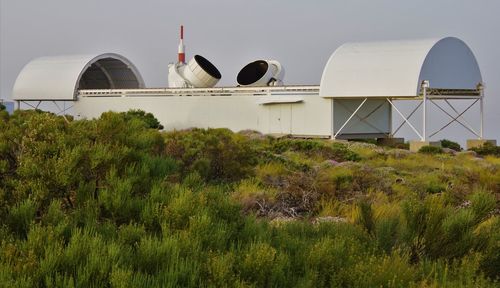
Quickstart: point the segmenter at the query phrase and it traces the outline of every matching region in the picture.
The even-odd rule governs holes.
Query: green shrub
[[[322,197],[328,198],[339,197],[343,194],[348,194],[350,191],[354,177],[353,172],[351,169],[344,167],[333,167],[321,170],[317,174],[315,181],[315,188],[318,190]]]
[[[241,135],[233,133],[227,129],[194,129],[190,130],[169,132],[165,134],[166,150],[166,154],[181,162],[181,168],[184,174],[195,171],[206,180],[213,181],[231,181],[238,180],[252,173],[254,167],[257,162],[257,156],[256,152],[250,145],[249,139]]]
[[[353,212],[352,219],[354,223],[358,224],[364,228],[368,233],[372,233],[374,228],[374,219],[373,212],[371,204],[365,199],[361,199],[355,206],[353,210]]]
[[[146,111],[133,109],[126,112],[122,112],[122,113],[125,117],[125,119],[129,120],[133,118],[135,118],[139,119],[144,122],[147,126],[149,128],[161,130],[164,128],[160,123],[154,116],[154,115],[150,113],[148,113],[144,112]]]
[[[181,188],[172,199],[168,205],[163,211],[162,220],[167,221],[171,229],[184,229],[188,227],[190,217],[194,216],[196,213],[196,207],[200,205],[198,197],[190,190]]]
[[[230,251],[224,254],[211,256],[208,261],[208,269],[209,277],[208,282],[216,287],[228,287],[237,286],[238,282],[236,272],[235,274],[236,266],[235,268],[236,258],[234,252]]]
[[[415,192],[423,192],[427,193],[432,194],[440,193],[446,191],[447,187],[446,182],[441,179],[440,174],[435,172],[427,173],[422,172],[413,178],[411,182],[413,184],[413,188]]]
[[[378,144],[377,139],[373,138],[365,138],[363,139],[349,139],[350,142],[358,142],[371,144],[376,145]]]
[[[353,278],[353,287],[410,287],[417,277],[416,276],[414,267],[408,263],[408,260],[405,255],[400,255],[396,253],[388,256],[385,255],[381,256],[369,256],[368,258],[358,262],[351,277]]]
[[[255,173],[258,179],[264,183],[276,186],[280,184],[284,179],[291,171],[287,169],[286,165],[282,163],[276,162],[271,162],[269,163],[262,164],[256,167],[256,171]]]
[[[442,149],[443,148],[447,148],[452,149],[456,151],[461,151],[462,149],[460,145],[456,142],[451,141],[446,139],[444,139],[440,141]]]
[[[263,187],[260,183],[254,179],[246,179],[241,181],[232,193],[232,198],[239,202],[245,210],[253,210],[261,208],[264,208],[263,205],[273,205],[276,201],[277,192],[275,189]]]
[[[329,154],[328,155],[330,159],[334,159],[338,161],[357,161],[361,160],[360,156],[356,153],[350,150],[349,150],[347,146],[343,144],[335,142],[331,144],[331,150]]]
[[[398,143],[394,145],[394,148],[406,150],[409,150],[409,146],[410,146],[408,142],[404,143]]]
[[[29,231],[30,224],[34,221],[37,208],[35,203],[28,198],[17,205],[11,208],[7,217],[7,222],[11,230],[19,237],[26,237]]]
[[[298,139],[288,139],[277,139],[273,144],[273,150],[277,153],[282,153],[288,151],[296,151],[312,153],[315,152],[321,152],[321,150],[327,146],[318,141],[314,141]]]
[[[496,268],[500,266],[500,218],[497,216],[488,219],[478,225],[474,232],[478,237],[481,242],[481,247],[484,251],[480,260],[480,268],[486,275],[492,279],[500,279],[500,271]]]
[[[471,208],[474,214],[475,221],[478,223],[482,221],[491,215],[496,206],[496,199],[492,194],[482,190],[478,190],[470,196]]]
[[[385,216],[376,220],[374,226],[374,233],[376,237],[377,245],[380,248],[385,252],[389,254],[393,250],[397,243],[400,237],[399,233],[399,229],[400,218],[396,216]]]
[[[418,152],[420,153],[429,154],[438,154],[443,153],[443,152],[441,147],[433,146],[424,146],[420,148]]]
[[[309,156],[318,156],[324,159],[332,159],[338,161],[357,161],[361,158],[354,152],[348,149],[348,147],[344,144],[336,142],[313,140],[289,139],[278,139],[273,143],[272,148],[275,153],[283,153],[287,151],[293,151],[302,152]]]
[[[104,113],[99,119],[73,121],[39,111],[17,111],[11,116],[0,119],[0,282],[2,287],[355,287],[497,287],[500,276],[500,227],[498,197],[500,174],[500,159],[492,154],[481,161],[473,157],[394,152],[364,144],[351,145],[362,157],[343,144],[319,140],[275,139],[239,135],[224,129],[200,129],[162,133],[150,128],[141,118],[127,113]]]
[[[491,142],[486,142],[481,147],[469,149],[475,152],[479,155],[484,156],[490,155],[498,157],[500,157],[500,146],[496,146],[490,143]]]
[[[144,226],[140,226],[132,224],[127,224],[129,225],[124,225],[119,228],[118,235],[118,242],[124,245],[128,245],[135,248],[140,243],[141,239],[145,237],[147,234],[145,229]]]
[[[287,279],[284,279],[284,275],[288,259],[267,243],[252,243],[247,251],[244,255],[242,260],[241,267],[242,277],[246,280],[254,284],[259,287],[284,287],[283,282]]]
[[[310,282],[318,287],[339,287],[348,286],[348,275],[346,275],[349,270],[348,265],[352,264],[351,255],[349,255],[349,250],[348,245],[344,239],[334,239],[324,238],[319,241],[310,248],[308,258],[306,262],[306,274]]]
[[[161,239],[145,236],[147,237],[142,237],[140,242],[137,246],[136,257],[134,263],[130,263],[136,270],[149,274],[155,274],[170,266],[173,270],[177,268],[173,265],[181,265],[180,250],[180,245],[177,239],[168,237]]]
[[[449,258],[454,258],[461,257],[468,253],[473,247],[473,240],[474,214],[469,210],[463,209],[447,216],[442,223],[442,229],[443,233],[441,237],[443,240],[441,243],[440,248],[438,253]],[[428,242],[432,240],[429,236]]]
[[[62,202],[58,199],[54,199],[50,204],[46,213],[43,217],[43,222],[51,225],[56,226],[60,223],[63,222],[66,216],[63,209],[62,208]]]
[[[116,170],[111,170],[105,182],[106,188],[101,189],[98,198],[98,202],[102,207],[102,216],[113,219],[116,223],[121,224],[127,223],[134,219],[139,218],[140,212],[144,204],[143,200],[135,196],[133,187],[132,178],[122,178],[118,176]]]

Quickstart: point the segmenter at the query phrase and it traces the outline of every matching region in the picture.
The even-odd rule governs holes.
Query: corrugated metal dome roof
[[[109,89],[144,88],[145,85],[142,77],[136,67],[127,59],[120,55],[112,53],[106,53],[104,54],[82,55],[77,55],[46,57],[37,58],[29,62],[21,71],[16,80],[13,90],[12,98],[15,100],[75,100],[77,89]]]
[[[424,80],[429,80],[431,88],[464,89],[475,89],[477,84],[482,81],[480,70],[476,60],[471,50],[462,40],[452,37],[436,39],[356,43],[347,43],[338,48],[331,56],[324,69],[320,85],[320,96],[325,97],[409,97],[419,95],[420,83]]]

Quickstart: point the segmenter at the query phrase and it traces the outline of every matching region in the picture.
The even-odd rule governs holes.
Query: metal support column
[[[333,140],[335,139],[335,132],[334,111],[334,100],[332,97],[331,102],[331,131],[331,135],[330,139]]]
[[[480,93],[480,129],[479,138],[480,140],[483,139],[484,120],[484,98],[484,85],[481,83],[479,83],[477,87]]]
[[[426,105],[427,95],[427,89],[429,86],[429,81],[425,80],[422,82],[423,100],[423,110],[422,129],[422,136],[421,140],[424,141],[426,141],[427,136],[426,131],[426,115],[427,109]]]

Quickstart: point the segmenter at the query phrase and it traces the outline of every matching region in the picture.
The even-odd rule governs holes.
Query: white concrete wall
[[[123,112],[132,109],[140,109],[152,113],[164,126],[166,130],[183,129],[194,127],[207,128],[228,128],[235,132],[247,129],[257,130],[263,133],[273,133],[327,137],[331,135],[332,126],[331,99],[327,99],[317,96],[304,96],[304,101],[297,103],[263,104],[257,104],[263,97],[255,96],[183,96],[163,97],[146,96],[142,97],[80,97],[75,103],[74,109],[78,118],[97,118],[104,112],[109,111]]]

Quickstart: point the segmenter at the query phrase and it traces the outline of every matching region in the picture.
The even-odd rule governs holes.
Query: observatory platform
[[[69,101],[77,118],[94,118],[107,111],[126,111],[130,109],[140,109],[153,113],[167,130],[195,127],[229,128],[234,131],[250,129],[271,134],[284,134],[299,137],[344,138],[372,138],[393,137],[404,125],[408,125],[421,141],[427,141],[453,123],[458,123],[478,139],[483,139],[483,123],[482,119],[484,92],[480,70],[473,53],[463,41],[452,37],[433,39],[343,44],[333,53],[324,68],[320,84],[312,86],[283,85],[284,70],[280,63],[274,60],[257,60],[246,65],[237,76],[238,87],[213,87],[222,76],[215,66],[202,56],[196,55],[186,64],[183,38],[180,45],[178,62],[169,66],[169,88],[146,88],[140,73],[130,61],[123,56],[110,53],[85,56],[66,56],[35,59],[21,71],[13,89],[13,98],[21,106],[37,107],[41,102],[48,101],[56,105],[58,101]],[[442,112],[451,120],[442,127],[427,124],[429,104],[435,105]],[[477,103],[480,107],[479,125],[474,126],[465,121],[464,114]],[[401,100],[415,102],[415,108],[406,116],[397,105]],[[461,112],[454,106],[452,101],[467,101],[472,103]],[[411,118],[420,109],[421,122],[412,122]],[[402,119],[401,125],[393,126],[396,118]],[[58,112],[65,113],[69,108],[63,108]]]

